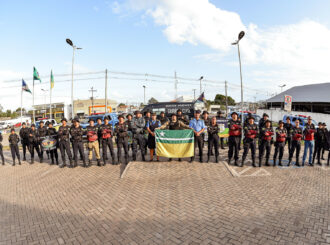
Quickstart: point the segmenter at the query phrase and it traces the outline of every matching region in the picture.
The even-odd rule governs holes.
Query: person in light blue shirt
[[[148,147],[150,150],[150,161],[153,161],[153,157],[156,146],[155,139],[155,129],[160,127],[161,126],[161,122],[155,117],[157,117],[155,113],[153,113],[150,120],[148,121],[147,122],[146,126],[149,134],[147,143]],[[157,156],[157,161],[159,161],[159,156]]]
[[[193,129],[195,134],[194,141],[195,143],[194,145],[195,149],[197,144],[199,151],[200,161],[202,164],[203,160],[203,139],[202,134],[206,128],[204,121],[200,117],[201,111],[199,110],[197,110],[193,119],[191,121],[190,119],[189,127]],[[192,156],[190,162],[193,162],[194,160],[194,156]]]

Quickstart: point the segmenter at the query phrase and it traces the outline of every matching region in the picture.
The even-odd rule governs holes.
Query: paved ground
[[[131,162],[119,179],[124,166],[113,166],[69,169],[37,163],[30,165],[24,162],[22,166],[0,166],[0,244],[179,244],[330,244],[330,168],[326,167],[283,168],[273,167],[252,168],[249,165],[243,168],[235,168],[226,164],[174,162]]]

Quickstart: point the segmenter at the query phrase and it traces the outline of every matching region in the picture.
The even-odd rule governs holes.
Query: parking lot
[[[249,161],[243,169],[225,164],[227,149],[221,151],[220,164],[211,163],[167,162],[165,158],[160,162],[130,162],[126,169],[122,166],[91,167],[87,169],[80,167],[69,169],[37,163],[30,165],[24,162],[22,166],[0,166],[0,244],[223,244],[330,244],[330,168],[321,166],[297,168],[293,167],[272,167],[252,168]],[[10,158],[7,150],[6,159]]]

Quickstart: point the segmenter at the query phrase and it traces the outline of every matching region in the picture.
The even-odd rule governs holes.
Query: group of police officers
[[[195,136],[195,147],[199,147],[199,160],[203,163],[203,154],[204,142],[208,142],[207,161],[209,163],[211,155],[215,155],[215,162],[219,163],[219,148],[224,149],[224,138],[219,137],[220,126],[218,122],[225,122],[226,119],[219,110],[216,116],[210,118],[208,112],[195,111],[194,116],[191,120],[179,109],[169,120],[162,111],[158,117],[155,113],[147,111],[143,117],[141,111],[135,111],[134,115],[128,114],[125,118],[122,114],[118,118],[118,122],[114,127],[109,123],[111,118],[105,117],[104,122],[99,118],[96,123],[93,118],[89,118],[89,124],[86,129],[83,129],[78,118],[73,119],[71,126],[67,125],[67,121],[64,117],[61,121],[62,123],[57,132],[51,122],[46,125],[41,121],[38,129],[33,123],[29,129],[24,122],[18,136],[13,128],[8,138],[14,166],[17,158],[19,166],[21,162],[18,144],[21,140],[23,152],[23,160],[26,161],[26,149],[30,152],[31,159],[30,163],[34,164],[34,154],[37,153],[41,164],[44,160],[44,151],[51,160],[51,164],[55,164],[62,168],[66,166],[70,168],[78,166],[78,151],[84,168],[91,166],[94,152],[98,166],[105,166],[108,160],[108,148],[111,156],[111,164],[115,165],[124,162],[126,165],[129,161],[129,149],[131,148],[133,162],[137,159],[138,149],[140,152],[142,160],[146,162],[147,148],[150,149],[150,161],[152,161],[156,150],[155,137],[155,129],[163,129],[176,130],[193,129]],[[274,132],[272,124],[267,114],[264,114],[258,125],[254,122],[255,118],[250,114],[243,123],[237,113],[233,112],[227,125],[229,129],[228,146],[228,165],[234,158],[234,165],[243,166],[249,151],[251,152],[252,166],[257,168],[256,159],[256,149],[258,144],[259,156],[258,154],[260,168],[265,154],[265,165],[270,166],[270,155],[272,144],[274,144],[273,166],[276,166],[278,158],[278,165],[283,166],[282,162],[285,145],[288,144],[289,160],[287,165],[291,164],[294,153],[296,154],[295,166],[300,166],[300,154],[302,141],[304,141],[304,151],[302,165],[303,167],[309,150],[308,164],[313,166],[317,156],[317,164],[321,164],[325,150],[329,150],[329,133],[324,122],[319,124],[317,130],[310,116],[303,130],[300,126],[300,120],[296,119],[294,127],[288,117],[285,123],[280,120]],[[45,139],[53,139],[54,145],[46,150],[42,144]],[[0,132],[0,153],[3,166],[5,163],[1,142],[3,138]],[[244,135],[242,159],[239,163],[239,151],[241,147],[242,135]],[[87,141],[88,161],[86,161],[84,150],[85,139]],[[59,164],[58,147],[63,161]],[[117,145],[117,158],[114,149],[114,139]],[[122,161],[122,151],[124,151],[124,161]],[[102,162],[100,153],[102,147]],[[194,162],[194,156],[189,161]],[[326,164],[329,165],[329,156]],[[147,131],[148,136],[144,137]],[[73,155],[71,151],[72,144]]]

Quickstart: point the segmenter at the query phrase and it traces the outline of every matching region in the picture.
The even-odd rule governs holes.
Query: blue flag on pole
[[[32,93],[25,81],[22,79],[22,90],[28,92],[32,94]]]

